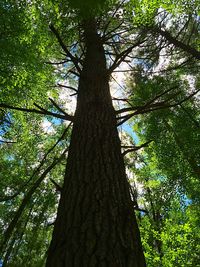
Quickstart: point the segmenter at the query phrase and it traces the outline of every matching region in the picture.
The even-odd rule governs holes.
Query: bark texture
[[[115,113],[111,99],[108,80],[109,80],[104,50],[103,45],[95,27],[94,21],[84,22],[84,32],[85,44],[87,49],[82,72],[80,77],[78,93],[77,109],[76,109],[67,165],[65,179],[60,202],[51,244],[48,252],[47,267],[94,267],[99,266],[104,267],[146,267],[141,246],[140,237],[129,192],[129,188],[125,173],[125,169],[117,130]]]

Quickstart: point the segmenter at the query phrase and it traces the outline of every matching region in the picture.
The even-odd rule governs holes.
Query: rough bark
[[[141,246],[140,237],[129,192],[129,188],[125,173],[125,169],[117,129],[117,123],[109,89],[109,80],[104,50],[103,45],[95,27],[94,21],[84,22],[84,32],[85,44],[87,49],[82,71],[80,75],[78,94],[77,106],[74,118],[74,122],[69,152],[65,178],[52,239],[48,254],[46,265],[48,267],[94,267],[98,266],[113,267],[142,267],[146,266]]]

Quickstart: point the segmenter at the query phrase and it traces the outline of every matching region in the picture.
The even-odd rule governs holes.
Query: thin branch
[[[41,168],[44,164],[47,157],[53,150],[58,144],[60,141],[64,139],[68,131],[72,124],[71,122],[64,131],[60,137],[56,142],[47,152],[44,156],[39,165],[28,180],[28,181],[24,182],[26,183],[22,185],[17,192],[12,195],[8,196],[0,197],[0,202],[3,202],[8,201],[13,199],[21,193],[23,188],[28,185],[35,175],[39,172]]]
[[[158,33],[165,38],[168,42],[181,49],[187,53],[191,55],[197,59],[199,60],[200,58],[200,51],[199,51],[193,47],[178,40],[174,37],[171,34],[171,33],[165,30],[165,31],[161,29],[158,27],[154,27],[153,29],[152,27],[152,31]]]
[[[6,249],[6,252],[4,257],[3,258],[3,267],[6,267],[9,260],[11,254],[14,248],[16,248],[16,242],[18,247],[17,252],[19,248],[27,225],[29,220],[32,213],[33,207],[34,204],[32,204],[29,211],[25,221],[23,220],[20,221],[19,226],[21,231],[18,231],[16,230],[13,236],[11,242],[10,240],[9,245]],[[24,225],[23,227],[23,223],[24,221]],[[17,254],[18,253],[14,254],[17,255]]]
[[[62,65],[68,62],[68,60],[62,60],[64,61],[56,62],[45,62],[45,64],[56,65]]]
[[[112,73],[124,60],[128,54],[132,52],[133,49],[146,41],[146,40],[140,40],[134,44],[120,53],[120,54],[117,55],[114,61],[114,62],[109,69],[109,72]]]
[[[125,150],[122,154],[124,156],[129,153],[132,152],[136,151],[144,147],[146,147],[154,140],[149,140],[151,141],[148,141],[143,144],[139,146],[132,146],[132,148],[130,149]]]
[[[122,1],[122,2],[117,5],[115,10],[114,11],[112,15],[112,18],[114,18],[114,17],[118,11],[123,5],[125,2],[125,0]],[[111,20],[109,20],[107,24],[105,26],[103,31],[103,35],[104,37],[108,35],[109,33],[106,34],[106,32],[111,22]]]
[[[190,99],[191,98],[195,95],[200,91],[200,89],[199,89],[180,101],[172,104],[166,105],[162,105],[152,109],[148,109],[140,112],[139,110],[138,112],[136,111],[134,115],[147,113],[158,110],[169,108],[178,106],[183,103]]]
[[[45,112],[49,113],[50,112],[46,110],[40,106],[38,104],[34,103],[35,106],[42,111]],[[62,111],[64,110],[60,111],[65,114],[64,117],[67,118],[72,118],[74,117],[70,115],[65,112]],[[60,116],[63,116],[59,114],[57,114]],[[67,119],[71,121],[73,120],[69,119]],[[53,113],[56,114],[58,113]]]
[[[76,68],[80,74],[81,71],[81,68],[79,66],[79,60],[71,54],[67,47],[64,43],[58,31],[54,26],[53,24],[50,24],[49,27],[52,32],[56,37],[59,43],[63,50],[73,63]]]
[[[199,89],[188,96],[182,100],[178,102],[171,104],[168,105],[164,104],[165,102],[156,103],[148,107],[148,109],[145,109],[144,106],[132,113],[119,118],[117,119],[124,119],[118,123],[117,126],[119,126],[123,124],[125,122],[131,118],[136,115],[142,114],[149,113],[153,111],[169,108],[175,107],[183,103],[191,98],[195,95],[200,91],[200,89]],[[155,106],[156,104],[156,108]]]
[[[0,197],[0,202],[5,202],[13,199],[21,193],[21,189],[22,189],[21,187],[20,190],[13,194],[14,195],[9,196],[5,196],[1,198]],[[24,188],[24,185],[23,186]]]
[[[54,181],[51,177],[50,180],[54,185],[56,189],[56,191],[61,192],[62,191],[62,187],[56,182],[55,183],[55,179]]]
[[[74,96],[78,94],[79,93],[72,93],[74,94],[70,94],[70,96]]]
[[[17,143],[16,141],[12,141],[0,140],[0,143],[6,144],[10,144]]]
[[[159,98],[173,90],[178,88],[178,86],[174,86],[174,87],[168,89],[163,92],[161,92],[145,104],[142,106],[129,107],[121,109],[116,111],[116,114],[120,114],[130,111],[139,110],[143,110],[148,107],[155,101]],[[162,104],[162,105],[168,100],[172,98],[170,98],[165,101],[159,102],[160,103],[155,103],[154,106],[156,105],[157,106]]]
[[[145,106],[133,106],[135,107],[130,107],[124,108],[117,110],[116,111],[117,116],[119,114],[125,113],[131,111],[137,110]],[[122,118],[121,116],[119,119]]]
[[[64,110],[60,108],[58,104],[51,98],[48,99],[51,101],[51,102],[58,110],[59,111],[64,114],[66,115],[64,116],[68,115]]]
[[[80,74],[76,72],[72,69],[68,71],[68,73],[72,73],[74,75],[78,77],[80,77]]]
[[[124,98],[119,98],[113,97],[112,100],[115,101],[120,101],[127,102],[129,100]]]
[[[138,207],[135,206],[134,209],[135,210],[146,213],[149,213],[149,211],[144,209],[142,209]]]
[[[0,103],[0,107],[9,109],[14,110],[22,111],[23,112],[34,113],[39,114],[52,116],[60,119],[71,121],[73,121],[73,116],[67,114],[65,115],[58,114],[53,112],[48,111],[39,106],[40,105],[34,104],[34,105],[38,107],[41,110],[35,109],[31,109],[16,107],[2,103]]]
[[[113,29],[107,33],[102,37],[103,41],[105,42],[109,39],[113,37],[113,35],[110,37],[109,35],[114,32],[116,32],[117,29],[120,28],[120,27],[123,23],[123,21],[120,23]]]
[[[112,78],[117,85],[124,91],[125,89],[115,78],[111,75]]]
[[[63,85],[58,83],[57,85],[60,87],[61,87],[73,90],[73,91],[77,92],[79,91],[75,88],[71,86],[69,86]]]
[[[45,179],[46,175],[60,162],[63,158],[68,149],[68,147],[61,155],[58,159],[54,159],[54,160],[50,166],[48,167],[47,168],[35,182],[28,192],[27,193],[22,201],[11,222],[6,230],[4,234],[4,238],[2,244],[0,248],[0,251],[3,251],[15,228],[25,208],[31,199],[32,195],[35,193],[36,189],[40,186],[41,182]]]
[[[197,128],[200,128],[200,125],[198,121],[194,119],[194,117],[189,113],[191,112],[187,112],[189,111],[184,107],[183,106],[181,103],[180,106],[181,108],[187,115]]]
[[[135,111],[134,113],[129,114],[125,116],[118,118],[120,119],[124,119],[122,120],[116,124],[118,125],[116,126],[120,126],[121,125],[131,118],[135,115]]]

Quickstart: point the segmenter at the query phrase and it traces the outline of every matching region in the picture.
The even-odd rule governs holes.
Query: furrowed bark
[[[85,43],[87,50],[82,71],[80,75],[77,104],[74,120],[73,128],[66,169],[66,173],[52,239],[48,253],[46,267],[94,267],[98,266],[113,267],[146,267],[141,245],[139,231],[137,225],[134,210],[129,191],[129,186],[126,177],[124,164],[117,129],[117,123],[109,89],[108,78],[108,73],[103,45],[95,27],[95,21],[86,21],[83,26],[84,30]]]

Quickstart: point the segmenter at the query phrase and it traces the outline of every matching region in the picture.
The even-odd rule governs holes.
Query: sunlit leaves
[[[148,26],[153,25],[158,18],[162,19],[162,14],[167,13],[171,16],[172,15],[176,17],[178,16],[182,16],[184,14],[194,14],[199,17],[199,5],[198,0],[193,1],[187,0],[170,1],[168,0],[150,0],[152,1],[144,0],[129,0],[131,1],[127,1],[127,11],[132,18],[134,24],[143,26],[146,25]]]

